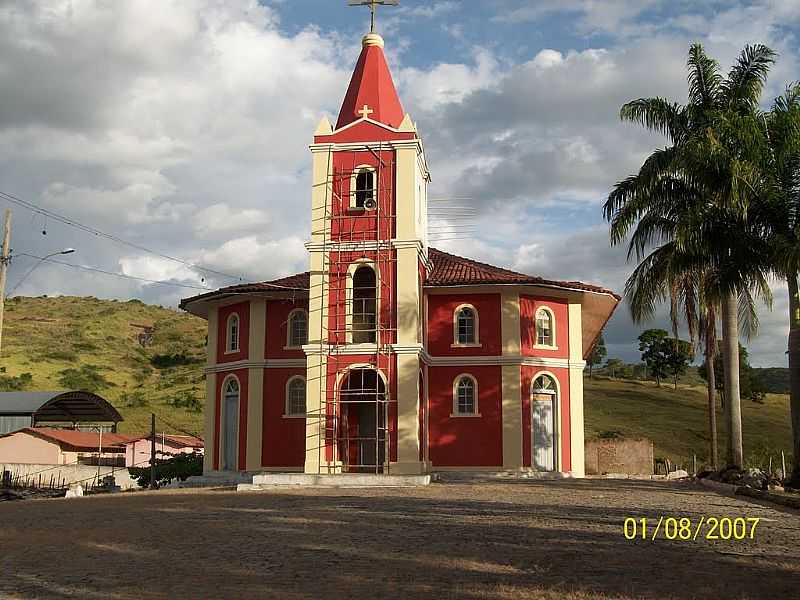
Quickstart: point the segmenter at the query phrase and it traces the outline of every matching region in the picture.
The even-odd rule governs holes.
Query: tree
[[[589,367],[590,378],[593,378],[593,367],[602,363],[603,360],[607,354],[607,351],[602,333],[601,333],[586,360]]]
[[[656,381],[659,388],[661,380],[669,374],[670,362],[670,354],[668,345],[669,335],[667,331],[662,329],[650,329],[645,331],[638,337],[639,343],[639,348],[643,361],[647,366],[651,375]]]
[[[773,265],[776,274],[787,282],[789,297],[789,321],[788,354],[790,385],[790,407],[793,437],[794,464],[789,484],[800,488],[800,289],[798,285],[798,273],[800,269],[800,83],[788,87],[785,94],[775,100],[771,109],[764,117],[768,150],[764,155],[764,174],[759,214],[768,232],[771,246],[774,250]]]
[[[674,388],[677,389],[679,376],[685,373],[691,361],[694,360],[694,349],[692,344],[688,341],[677,339],[670,339],[668,342],[667,359],[668,369],[674,380]]]
[[[740,344],[739,348],[740,370],[740,389],[742,398],[763,404],[767,390],[762,377],[749,363],[749,354],[746,348]],[[708,382],[710,376],[715,382],[724,406],[724,392],[721,381],[724,368],[721,354],[717,353],[713,362],[714,368],[709,371],[707,360],[698,367],[698,375]]]
[[[757,110],[761,92],[775,53],[764,45],[746,46],[725,79],[715,61],[706,55],[701,45],[695,43],[689,51],[689,102],[684,106],[659,98],[642,98],[622,106],[621,117],[667,136],[671,145],[651,153],[637,173],[615,185],[604,207],[604,214],[611,223],[611,244],[621,243],[631,233],[628,255],[640,262],[626,284],[626,294],[635,321],[652,316],[657,303],[668,298],[675,311],[680,304],[697,298],[707,307],[721,307],[725,388],[728,396],[726,419],[729,434],[728,463],[741,469],[743,462],[738,361],[739,309],[744,306],[744,330],[756,323],[753,296],[771,299],[767,278],[770,250],[760,225],[747,210],[755,195],[760,179],[758,164],[761,126]]]
[[[606,367],[607,370],[610,374],[610,376],[613,380],[616,376],[617,372],[621,369],[625,367],[624,362],[620,359],[615,358],[611,358],[607,360]]]

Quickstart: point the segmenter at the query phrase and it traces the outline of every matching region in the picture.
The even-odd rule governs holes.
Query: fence
[[[9,463],[0,463],[0,473],[2,477],[0,487],[21,488],[56,489],[69,487],[71,484],[79,482],[86,487],[94,487],[100,484],[104,477],[113,475],[118,486],[123,490],[138,488],[138,484],[130,476],[127,468],[118,468],[106,466],[99,467],[79,464],[57,465]]]

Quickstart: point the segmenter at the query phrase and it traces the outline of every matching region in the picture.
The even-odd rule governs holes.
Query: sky
[[[140,300],[172,307],[183,297],[240,281],[267,280],[307,270],[310,196],[310,142],[322,115],[335,119],[368,26],[368,11],[337,0],[55,0],[40,2],[5,0],[0,5],[0,191],[75,220],[116,239],[75,228],[0,199],[0,208],[13,208],[12,261],[7,290],[13,295],[77,295]],[[432,174],[431,203],[466,205],[475,215],[471,223],[439,222],[441,249],[530,274],[596,283],[621,292],[632,269],[624,247],[611,247],[601,207],[614,183],[635,172],[647,154],[667,141],[618,119],[620,105],[638,97],[663,96],[679,102],[686,100],[686,57],[689,44],[699,40],[726,71],[746,43],[765,43],[779,53],[764,94],[765,107],[800,75],[800,1],[580,0],[401,0],[401,6],[379,9],[378,26],[404,107],[419,127]],[[757,366],[786,366],[787,305],[786,288],[775,281],[773,310],[761,306],[759,336],[744,342]],[[634,325],[623,303],[605,330],[609,357],[638,360],[637,336],[644,328],[668,326],[663,309],[652,322]],[[39,257],[70,247],[77,251],[55,259],[71,265],[42,263],[31,272]],[[124,275],[117,278],[88,268]]]

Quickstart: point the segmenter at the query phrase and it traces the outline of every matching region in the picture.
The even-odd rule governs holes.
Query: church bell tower
[[[422,384],[423,316],[422,287],[429,265],[427,254],[427,189],[430,178],[420,137],[409,115],[403,110],[384,53],[384,40],[373,32],[363,37],[362,49],[335,125],[323,117],[315,133],[312,152],[312,191],[310,252],[309,342],[305,349],[307,357],[307,413],[305,473],[332,473],[418,474],[428,471],[423,439],[424,408]]]

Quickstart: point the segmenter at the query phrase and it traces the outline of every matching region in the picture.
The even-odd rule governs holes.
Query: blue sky
[[[20,2],[0,6],[0,84],[5,94],[0,110],[0,189],[153,250],[162,256],[97,238],[15,207],[14,250],[40,256],[69,245],[78,251],[63,259],[76,265],[170,283],[159,285],[43,264],[14,291],[19,294],[67,294],[140,299],[172,306],[198,289],[226,285],[238,279],[265,280],[307,269],[310,136],[323,113],[335,118],[368,23],[367,9],[346,7],[346,0],[186,0],[154,4],[147,0]],[[689,43],[700,40],[726,70],[745,43],[766,43],[780,53],[764,96],[766,103],[800,74],[798,39],[800,3],[795,0],[690,1],[686,0],[429,0],[401,0],[401,7],[379,9],[378,25],[403,103],[421,130],[433,176],[432,197],[458,197],[477,214],[470,230],[445,218],[438,221],[440,248],[527,273],[593,282],[621,291],[631,270],[622,248],[611,248],[600,208],[612,184],[636,170],[645,156],[664,140],[618,121],[619,106],[633,97],[660,95],[680,101],[686,96],[685,61]],[[786,365],[786,291],[777,281],[773,311],[761,310],[761,335],[746,342],[755,365]],[[644,326],[665,326],[663,311],[652,324],[633,325],[623,305],[607,329],[610,356],[637,359],[635,338]],[[33,263],[21,255],[12,266],[9,283],[14,288]],[[204,275],[162,255],[177,257],[235,276]]]

